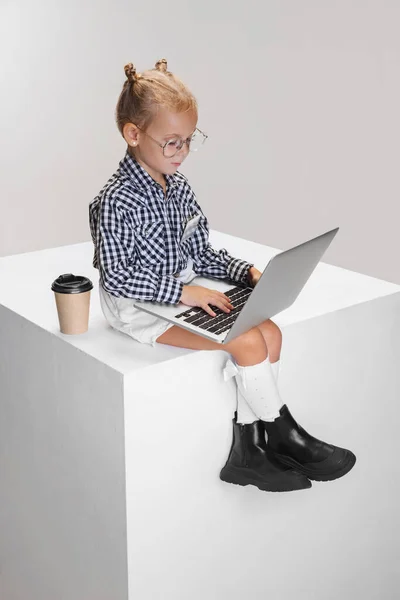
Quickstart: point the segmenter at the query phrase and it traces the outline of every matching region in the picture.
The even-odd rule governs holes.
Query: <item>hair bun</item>
[[[155,66],[156,69],[162,72],[167,72],[167,61],[165,58],[161,58],[163,59],[158,60]]]
[[[133,83],[138,80],[140,76],[137,72],[135,67],[132,63],[128,63],[128,64],[124,66],[124,70],[129,83]]]

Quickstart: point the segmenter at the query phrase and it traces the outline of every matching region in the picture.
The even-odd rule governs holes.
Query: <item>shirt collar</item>
[[[138,162],[135,158],[130,155],[127,150],[124,158],[120,161],[119,165],[121,173],[122,173],[129,178],[134,180],[135,184],[140,187],[147,188],[150,186],[160,186]],[[168,187],[176,187],[177,183],[174,175],[170,175],[164,174]]]

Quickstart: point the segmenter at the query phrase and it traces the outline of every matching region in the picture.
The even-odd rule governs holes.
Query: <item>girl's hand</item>
[[[180,299],[181,302],[189,306],[198,306],[204,309],[209,314],[216,317],[216,313],[210,308],[209,304],[210,304],[219,308],[228,314],[234,307],[227,296],[216,290],[212,290],[201,286],[193,285],[184,285],[182,295]]]
[[[249,269],[248,274],[248,281],[253,288],[256,285],[262,274],[260,271],[253,266]]]

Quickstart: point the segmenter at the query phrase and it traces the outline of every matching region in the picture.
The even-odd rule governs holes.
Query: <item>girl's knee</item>
[[[282,342],[282,331],[277,324],[272,321],[270,321],[272,325],[273,329],[276,339],[280,339]]]
[[[238,348],[241,350],[249,349],[254,351],[258,348],[262,349],[266,349],[266,343],[264,338],[260,330],[256,326],[245,333],[240,335],[231,342],[226,345],[229,346],[233,349]]]
[[[278,325],[273,321],[271,319],[267,319],[259,326],[258,327],[272,332],[277,336],[283,337],[282,336],[282,332]]]

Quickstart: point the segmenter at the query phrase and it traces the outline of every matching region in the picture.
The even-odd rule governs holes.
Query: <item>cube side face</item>
[[[326,597],[327,580],[332,597],[343,598],[343,580],[352,582],[362,597],[368,597],[371,589],[381,590],[384,579],[388,596],[393,597],[397,537],[386,535],[398,520],[397,494],[385,493],[386,488],[398,489],[399,478],[397,474],[398,422],[396,415],[400,385],[398,362],[400,355],[400,294],[392,294],[286,328],[278,387],[282,397],[300,424],[320,439],[351,449],[358,456],[355,468],[345,477],[330,483],[313,482],[312,489],[286,494],[266,493],[253,486],[232,485],[218,480],[219,472],[228,456],[232,434],[232,410],[235,406],[233,380],[223,382],[219,353],[201,352],[143,371],[125,379],[125,433],[126,449],[128,558],[130,599],[219,600],[223,598],[266,597],[274,598],[299,597]],[[386,487],[371,485],[371,473],[381,473],[383,463],[376,447],[385,447]],[[375,547],[384,548],[380,563],[375,560]],[[376,568],[364,569],[372,557]],[[332,577],[332,563],[340,566]],[[379,520],[370,518],[379,512]]]
[[[0,472],[1,505],[0,516],[0,539],[1,589],[5,597],[78,600],[90,598],[127,600],[126,520],[122,376],[100,362],[6,308],[0,305],[0,454],[2,461]]]

